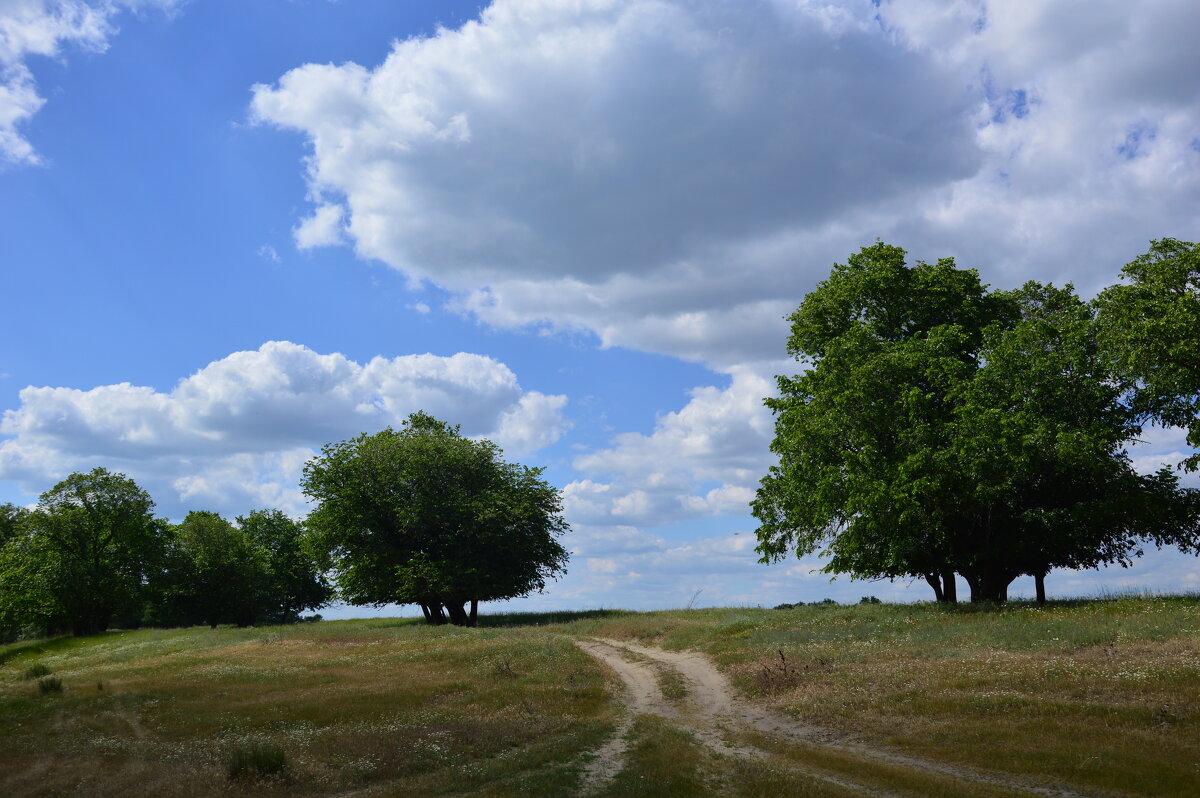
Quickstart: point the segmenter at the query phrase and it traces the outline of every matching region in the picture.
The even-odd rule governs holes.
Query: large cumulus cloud
[[[69,472],[101,465],[125,472],[145,483],[166,513],[197,506],[234,512],[267,505],[298,512],[304,505],[296,486],[303,464],[322,444],[397,425],[410,413],[421,409],[461,426],[465,435],[489,437],[517,456],[553,442],[563,433],[565,397],[523,390],[510,368],[488,357],[463,352],[446,358],[427,354],[374,359],[362,365],[339,354],[321,354],[291,342],[268,342],[257,350],[233,353],[184,379],[169,393],[126,383],[90,388],[28,387],[20,392],[20,407],[4,412],[0,433],[11,437],[0,444],[0,478],[16,480],[28,493],[38,493]]]
[[[361,254],[463,292],[463,305],[497,324],[545,319],[599,329],[626,320],[647,325],[630,337],[674,351],[707,334],[688,325],[689,314],[717,313],[736,307],[756,316],[764,299],[778,297],[758,279],[747,281],[729,261],[795,227],[820,230],[848,212],[971,175],[978,165],[967,88],[931,59],[887,43],[872,22],[801,4],[584,0],[572,3],[499,0],[458,30],[397,43],[384,63],[372,69],[357,64],[300,66],[273,85],[256,87],[252,110],[260,120],[305,132],[313,147],[308,174],[318,206],[299,243],[336,240],[332,233],[315,238],[307,234],[344,202],[345,231]]]
[[[1188,36],[1200,26],[1200,7],[1189,0],[1101,1],[1079,6],[1041,0],[1020,3],[950,2],[615,0],[497,0],[464,27],[397,43],[382,65],[302,65],[254,92],[256,118],[306,135],[313,215],[296,229],[302,247],[349,240],[360,254],[453,289],[457,307],[502,327],[535,323],[593,330],[604,343],[672,354],[722,367],[781,355],[785,314],[835,261],[878,236],[908,246],[919,257],[958,256],[1004,286],[1033,276],[1073,280],[1087,291],[1106,281],[1153,236],[1190,234],[1200,218],[1200,104],[1197,99],[1200,59]]]

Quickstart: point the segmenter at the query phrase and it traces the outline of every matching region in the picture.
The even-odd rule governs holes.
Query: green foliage
[[[1108,288],[1096,300],[1101,344],[1116,371],[1132,389],[1135,410],[1167,426],[1187,426],[1189,445],[1200,449],[1200,244],[1167,238],[1152,242],[1149,251],[1122,268],[1122,283]],[[1184,464],[1190,470],[1200,469],[1200,454],[1193,454]]]
[[[237,518],[238,528],[248,544],[262,556],[266,566],[259,576],[259,583],[255,592],[258,600],[257,614],[267,623],[287,623],[297,621],[301,612],[326,606],[332,598],[333,591],[321,572],[315,560],[303,547],[303,526],[278,510],[257,510]]]
[[[52,577],[49,560],[29,532],[29,511],[7,504],[0,506],[0,643],[16,640],[28,627],[40,627],[43,631],[62,613],[50,589]]]
[[[504,462],[499,449],[492,442],[466,439],[454,428],[424,413],[414,413],[399,430],[388,429],[324,447],[321,456],[306,464],[301,486],[318,505],[307,520],[313,546],[335,571],[342,597],[352,604],[420,603],[431,622],[441,622],[443,607],[455,624],[471,623],[463,604],[521,596],[543,589],[547,580],[564,571],[567,554],[556,539],[568,528],[562,517],[558,491],[539,477],[542,470]]]
[[[240,744],[233,749],[228,758],[227,772],[230,780],[244,780],[277,779],[286,775],[289,768],[288,758],[282,748],[273,744],[257,742]]]
[[[8,541],[18,535],[20,525],[28,514],[27,510],[9,503],[0,504],[0,548]]]
[[[1135,414],[1121,402],[1125,391],[1100,352],[1092,309],[1067,288],[1030,283],[1013,292],[988,291],[974,270],[960,269],[950,260],[906,266],[902,249],[878,243],[851,257],[805,298],[793,316],[788,352],[810,367],[797,377],[778,377],[780,397],[766,400],[777,416],[773,450],[781,459],[762,481],[752,509],[760,521],[758,549],[765,562],[818,551],[830,558],[825,571],[867,578],[925,577],[941,599],[958,571],[969,581],[974,599],[1004,600],[1008,584],[1022,572],[1041,576],[1054,567],[1092,567],[1136,557],[1141,541],[1191,543],[1197,538],[1197,494],[1182,490],[1170,472],[1138,476],[1123,448],[1141,432]]]
[[[42,495],[36,510],[21,519],[15,536],[9,539],[0,553],[0,584],[3,588],[0,612],[10,618],[20,617],[25,623],[66,624],[77,636],[105,630],[115,614],[140,605],[149,573],[160,560],[165,544],[163,528],[151,515],[153,504],[148,494],[127,477],[98,468],[86,474],[74,473]]]
[[[195,617],[214,627],[220,623],[231,622],[241,626],[253,625],[262,590],[267,580],[267,561],[264,553],[251,544],[246,535],[216,513],[204,511],[192,511],[177,528],[177,542],[183,557],[182,567],[176,577],[182,601]]]

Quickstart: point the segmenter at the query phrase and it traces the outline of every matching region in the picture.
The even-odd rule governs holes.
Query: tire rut
[[[595,759],[585,770],[584,790],[594,790],[621,771],[627,743],[626,737],[636,714],[649,714],[664,718],[694,734],[697,739],[717,752],[733,756],[763,758],[771,755],[755,747],[728,745],[722,738],[721,729],[743,727],[774,736],[788,737],[884,765],[1051,798],[1095,798],[1089,794],[1061,787],[1049,787],[982,771],[843,740],[828,731],[800,723],[766,711],[739,699],[725,676],[703,654],[693,651],[671,651],[626,641],[604,638],[573,641],[585,652],[609,666],[619,676],[627,692],[627,705],[630,711],[612,740],[599,750]],[[677,708],[662,696],[653,666],[636,660],[639,656],[676,670],[687,684],[688,698],[684,709]],[[889,797],[895,794],[820,771],[801,768],[804,774],[865,795]]]
[[[702,701],[689,700],[687,709],[682,711],[664,698],[658,685],[658,677],[653,667],[630,658],[626,652],[635,651],[622,642],[602,639],[574,640],[577,646],[612,669],[623,682],[629,711],[610,740],[596,752],[591,762],[585,767],[582,782],[582,794],[596,791],[623,770],[629,732],[637,715],[648,714],[666,719],[689,732],[700,742],[717,753],[744,758],[765,758],[771,755],[757,747],[729,745],[722,737],[720,725],[729,713],[725,712],[721,684],[706,673],[698,681],[671,662],[641,651],[634,652],[665,664],[679,671],[689,685],[689,699],[700,693]],[[834,775],[805,769],[794,768],[808,776],[874,798],[900,798],[895,793],[868,787]]]

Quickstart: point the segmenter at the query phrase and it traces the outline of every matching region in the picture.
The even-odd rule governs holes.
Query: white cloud
[[[706,357],[726,326],[738,359],[745,359],[744,328],[779,327],[781,285],[767,287],[752,254],[798,227],[807,236],[855,208],[877,204],[971,175],[979,163],[966,88],[930,59],[892,45],[853,14],[759,0],[738,5],[650,0],[593,0],[569,4],[499,0],[458,30],[396,43],[387,61],[372,70],[356,64],[300,66],[271,86],[256,86],[252,112],[261,120],[307,133],[313,146],[308,175],[313,196],[345,198],[349,235],[359,253],[460,291],[464,306],[495,323],[550,322],[601,330],[607,342]],[[779,270],[784,293],[796,295],[806,280]]]
[[[764,397],[774,394],[774,385],[767,375],[786,369],[787,363],[770,363],[732,369],[727,388],[705,387],[693,389],[691,401],[681,410],[660,416],[651,435],[624,433],[616,436],[610,448],[575,457],[574,466],[589,476],[564,487],[564,504],[570,520],[596,525],[611,524],[657,525],[687,518],[720,515],[745,515],[758,483],[773,460],[768,448],[774,432],[774,417],[763,404]]]
[[[1003,287],[1033,277],[1075,281],[1084,291],[1098,287],[1153,237],[1189,235],[1200,219],[1200,53],[1190,39],[1200,24],[1200,6],[1190,0],[1099,0],[1082,7],[1041,0],[1020,3],[946,2],[752,2],[720,5],[692,0],[584,0],[567,4],[498,0],[462,28],[397,43],[382,65],[305,65],[254,91],[253,110],[259,120],[304,132],[310,140],[309,178],[312,195],[345,199],[348,235],[359,254],[452,289],[459,308],[499,326],[537,324],[594,330],[605,344],[662,352],[721,366],[781,356],[786,330],[781,318],[834,262],[877,237],[903,244],[925,259],[954,254]]]
[[[325,204],[317,207],[311,216],[303,220],[293,231],[296,247],[302,250],[342,243],[343,239],[342,221],[346,210],[339,204]]]
[[[30,56],[59,57],[66,45],[96,52],[106,50],[109,38],[116,32],[112,21],[124,10],[157,7],[169,9],[179,5],[183,0],[0,0],[0,159],[35,164],[41,161],[33,146],[20,132],[20,127],[40,109],[45,101],[38,93],[34,77],[27,64]]]
[[[0,432],[11,437],[0,443],[0,478],[16,480],[29,493],[41,492],[69,472],[104,465],[142,480],[167,512],[197,505],[212,509],[241,508],[270,504],[294,511],[303,506],[296,485],[303,464],[320,445],[399,424],[409,413],[421,409],[462,427],[464,435],[487,436],[519,455],[556,441],[566,426],[561,414],[567,398],[522,390],[510,368],[490,358],[463,352],[446,358],[427,354],[374,359],[362,365],[339,354],[321,354],[290,342],[268,342],[257,350],[234,353],[183,379],[170,393],[125,383],[88,389],[27,387],[20,392],[21,407],[4,412]]]

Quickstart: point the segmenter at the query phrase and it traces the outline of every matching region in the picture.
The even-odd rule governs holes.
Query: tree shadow
[[[70,635],[64,635],[55,637],[16,642],[0,647],[0,665],[6,664],[10,660],[27,653],[46,654],[56,653],[65,649],[77,647],[83,638],[77,638]]]
[[[523,612],[488,614],[479,614],[477,621],[478,627],[513,627],[546,625],[568,623],[580,620],[591,620],[627,616],[637,613],[627,610],[603,609],[594,610],[537,612]]]

